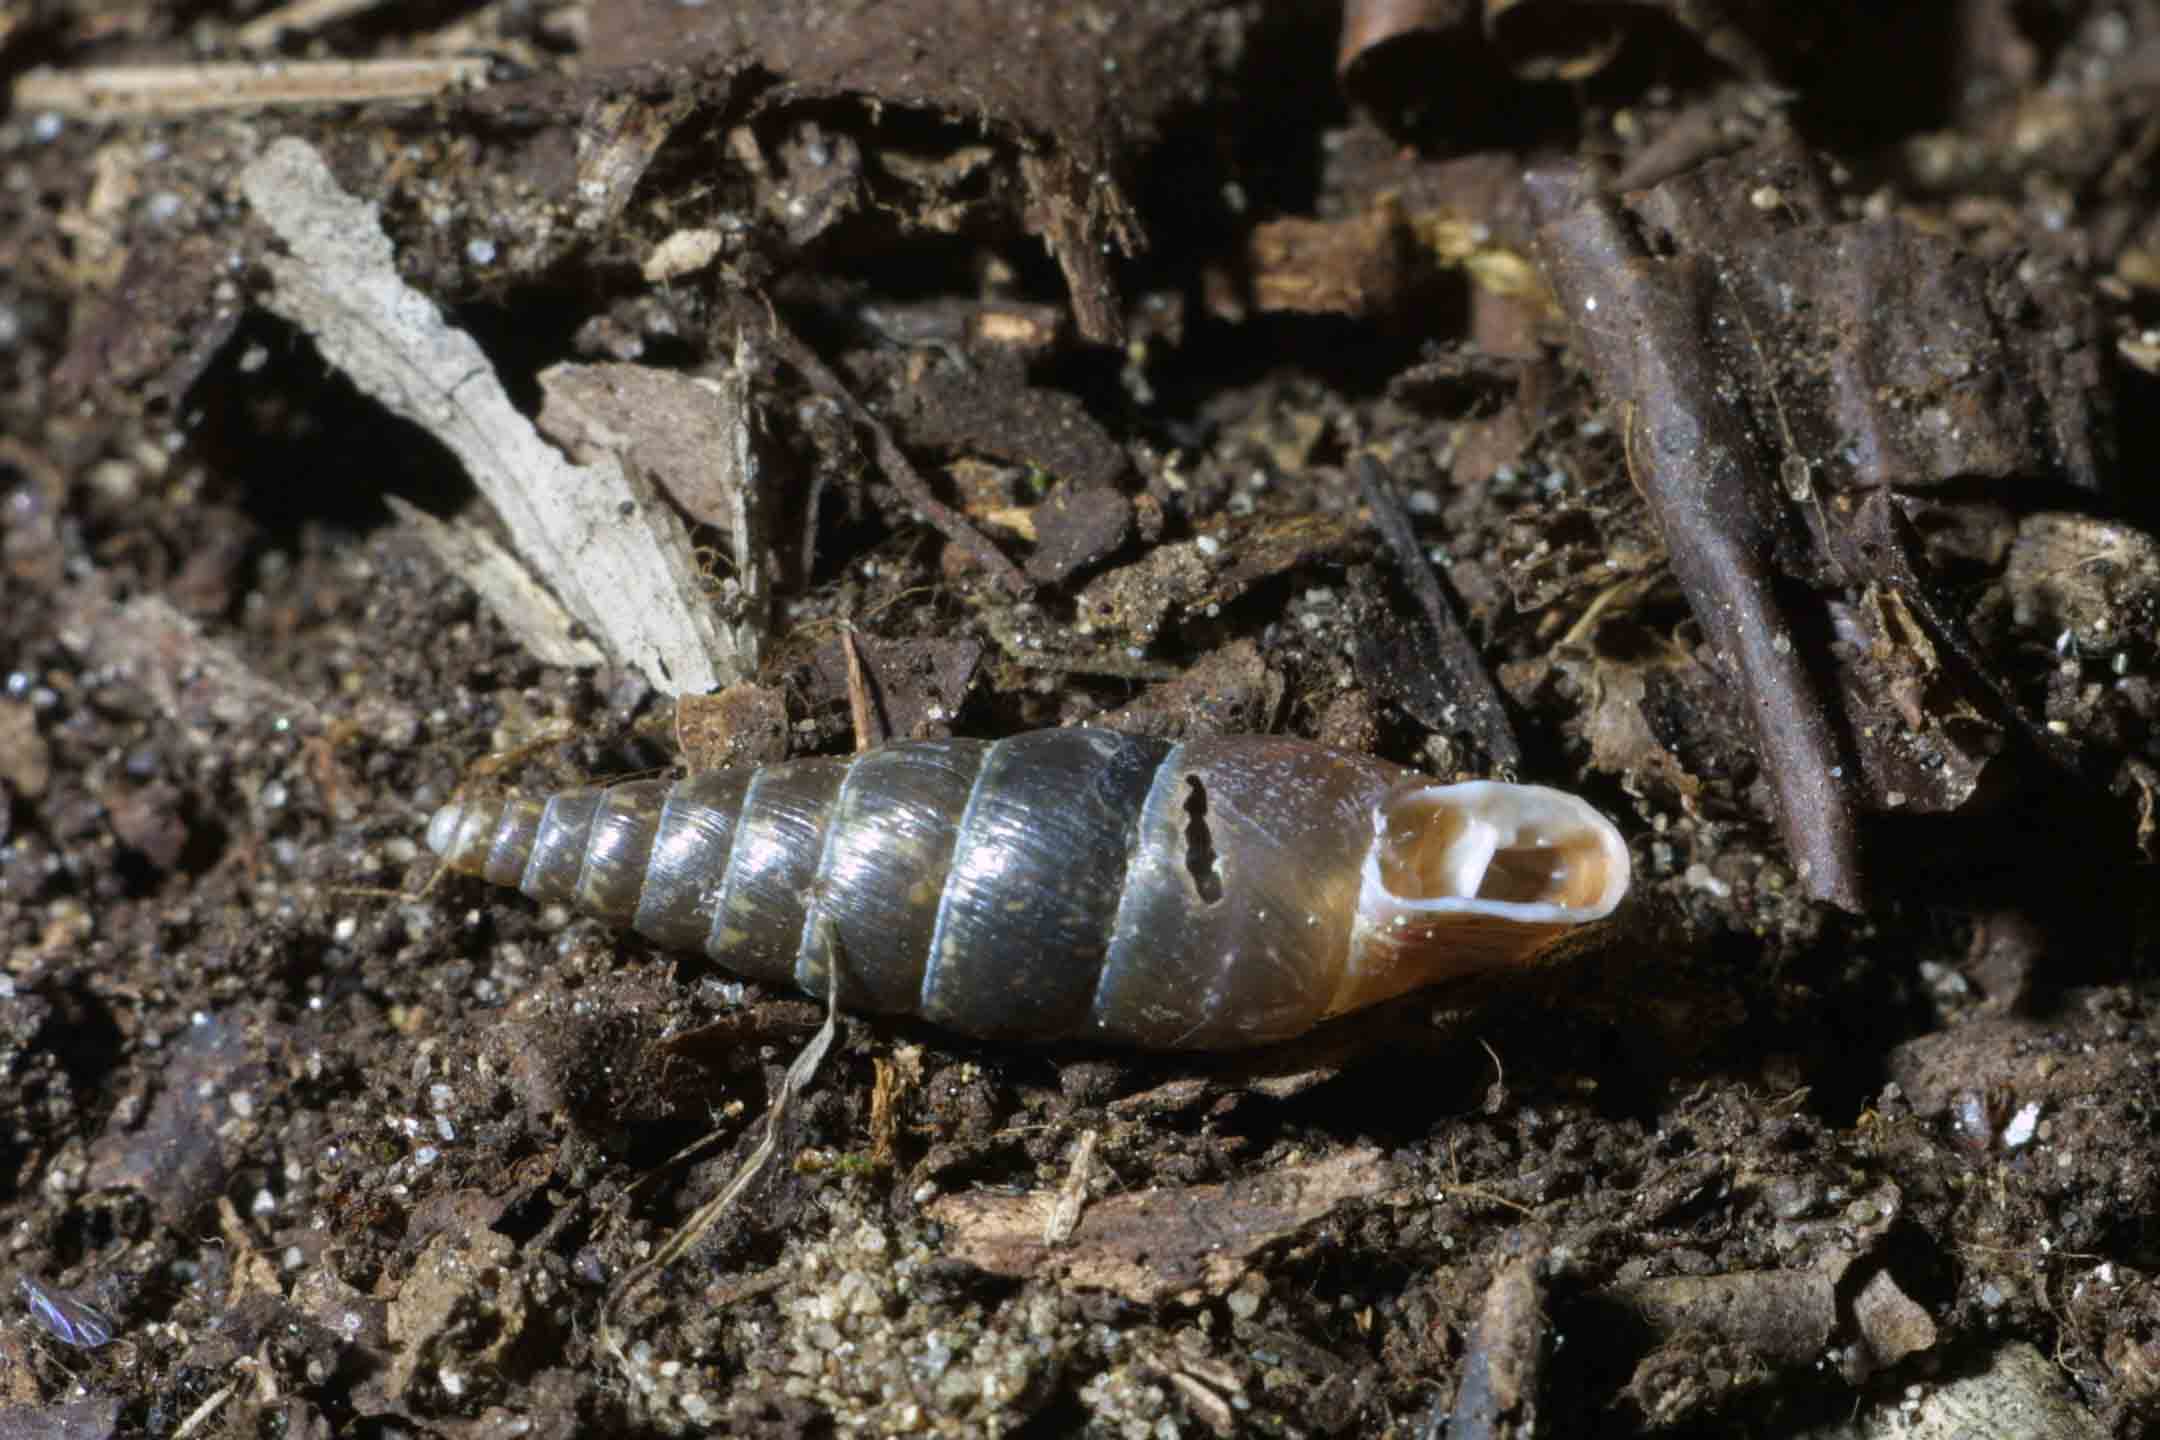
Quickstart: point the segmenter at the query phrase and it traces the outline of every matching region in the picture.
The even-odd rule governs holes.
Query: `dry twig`
[[[287,35],[304,34],[383,5],[384,0],[290,0],[241,25],[234,36],[243,48],[253,51],[273,48]]]
[[[1753,440],[1699,332],[1715,276],[1705,266],[1652,263],[1615,200],[1585,193],[1572,174],[1542,173],[1528,177],[1553,286],[1613,404],[1629,415],[1624,438],[1632,476],[1657,520],[1676,576],[1700,624],[1735,675],[1747,702],[1787,845],[1807,894],[1857,911],[1865,903],[1858,811],[1859,766],[1839,732],[1829,697],[1813,672],[1779,592],[1774,558],[1785,523],[1776,486],[1756,462]]]
[[[485,83],[488,62],[470,56],[356,61],[276,61],[159,65],[113,65],[64,71],[41,67],[24,74],[14,85],[13,108],[19,111],[48,111],[93,118],[174,116],[209,111],[288,106],[427,100],[457,88]]]

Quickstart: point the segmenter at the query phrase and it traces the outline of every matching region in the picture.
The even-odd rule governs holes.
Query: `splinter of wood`
[[[1024,595],[1031,588],[1019,567],[976,530],[958,511],[940,501],[900,448],[888,428],[845,385],[837,375],[767,306],[761,307],[740,296],[735,308],[739,323],[761,327],[778,356],[800,374],[813,389],[837,403],[850,418],[870,432],[879,468],[912,507],[985,569],[1010,595]]]
[[[1497,771],[1513,774],[1519,771],[1523,754],[1500,694],[1416,537],[1389,473],[1376,457],[1362,452],[1350,464],[1379,532],[1389,546],[1426,621],[1435,659],[1460,707],[1464,728],[1482,745]]]

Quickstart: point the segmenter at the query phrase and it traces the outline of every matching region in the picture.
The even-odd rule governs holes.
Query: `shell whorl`
[[[449,867],[630,925],[663,946],[701,950],[736,973],[825,995],[836,956],[841,1003],[857,1009],[914,1016],[983,1038],[1087,1041],[1154,1049],[1232,1048],[1288,1038],[1322,1019],[1450,975],[1520,961],[1562,932],[1610,912],[1628,888],[1627,851],[1610,823],[1577,798],[1532,786],[1438,786],[1385,762],[1273,737],[1235,737],[1178,744],[1076,727],[981,741],[902,742],[849,760],[819,759],[552,795],[453,801],[430,819],[426,839]]]

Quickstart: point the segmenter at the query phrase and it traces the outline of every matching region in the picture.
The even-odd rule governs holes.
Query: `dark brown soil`
[[[2144,1434],[2160,1417],[2160,813],[2160,3],[1748,4],[1237,4],[1218,0],[557,3],[365,8],[265,42],[251,4],[54,0],[0,12],[0,174],[0,1282],[0,1435],[1401,1435],[1869,1433],[1983,1384],[2064,1434]],[[1590,796],[1629,836],[1639,892],[1620,927],[1525,977],[1401,1002],[1261,1055],[1150,1057],[979,1044],[849,1017],[748,1189],[659,1274],[636,1271],[749,1160],[820,1007],[434,867],[421,836],[452,794],[847,751],[857,731],[992,737],[1084,720],[1153,735],[1291,732],[1451,776],[1505,769]],[[290,135],[379,211],[405,281],[445,309],[528,413],[558,362],[748,378],[775,596],[758,673],[720,702],[677,704],[638,667],[537,661],[391,505],[494,524],[450,450],[364,395],[264,304],[279,244],[241,192],[241,170]],[[64,97],[113,65],[482,57],[485,82],[418,102],[247,108],[206,78],[160,114],[78,115]],[[677,492],[698,545],[725,554],[715,512]]]

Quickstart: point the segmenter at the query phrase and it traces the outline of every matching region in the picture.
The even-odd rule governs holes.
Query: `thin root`
[[[826,1021],[793,1061],[767,1110],[765,1133],[753,1151],[724,1186],[675,1231],[650,1257],[627,1273],[611,1293],[601,1311],[596,1335],[602,1348],[627,1374],[629,1369],[619,1317],[624,1305],[690,1249],[732,1208],[777,1154],[785,1124],[794,1102],[809,1085],[837,1033],[840,966],[836,963],[831,967]],[[828,919],[819,922],[828,953],[837,963],[839,950]]]

